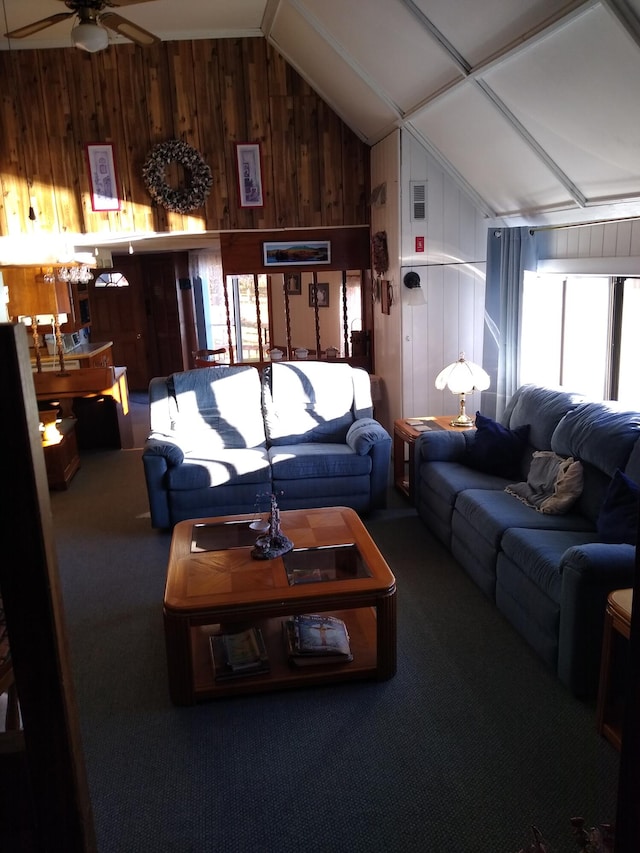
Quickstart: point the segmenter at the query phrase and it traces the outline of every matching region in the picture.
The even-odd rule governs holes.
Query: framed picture
[[[327,264],[331,263],[330,241],[292,241],[288,242],[264,242],[263,247],[263,263],[265,267],[293,265],[297,266]]]
[[[86,148],[90,182],[92,211],[116,211],[120,209],[120,202],[118,194],[118,188],[113,149],[113,145],[106,143],[88,144]]]
[[[318,284],[309,283],[309,307],[315,307],[314,292],[314,287],[317,291],[317,304],[319,308],[324,307],[329,307],[330,303],[330,292],[329,283],[316,283]]]
[[[263,207],[263,191],[261,171],[261,162],[260,145],[256,143],[249,144],[236,144],[236,151],[239,189],[240,207],[253,208]]]
[[[301,295],[302,290],[301,285],[301,273],[287,273],[285,276],[285,284],[287,295]]]

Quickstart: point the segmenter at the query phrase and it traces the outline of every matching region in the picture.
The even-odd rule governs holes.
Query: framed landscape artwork
[[[264,242],[263,247],[263,263],[265,267],[282,266],[294,266],[327,264],[331,263],[330,241],[291,241],[287,242]]]

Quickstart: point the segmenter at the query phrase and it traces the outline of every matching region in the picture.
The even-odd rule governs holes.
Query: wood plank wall
[[[145,50],[129,44],[113,45],[94,55],[76,49],[0,51],[0,236],[46,232],[114,233],[145,230],[160,232],[247,229],[326,227],[369,224],[369,150],[263,38],[163,42]],[[188,215],[174,214],[151,202],[140,172],[153,145],[176,137],[195,147],[212,169],[214,182],[204,208]],[[118,212],[92,212],[85,145],[98,142],[113,143],[122,207]],[[261,148],[265,205],[260,210],[239,207],[235,142],[260,142]],[[166,172],[172,186],[178,187],[182,169],[172,165]],[[30,202],[37,218],[29,221]]]

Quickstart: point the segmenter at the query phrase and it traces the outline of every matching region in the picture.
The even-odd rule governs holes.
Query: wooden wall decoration
[[[75,49],[0,51],[0,125],[0,237],[43,232],[91,233],[149,231],[155,232],[326,227],[364,225],[369,223],[369,149],[337,116],[264,38],[162,42],[141,51],[131,44],[116,44],[92,55]],[[198,150],[213,172],[213,185],[202,209],[178,214],[152,202],[144,184],[141,168],[154,145],[176,138]],[[98,142],[113,143],[122,204],[119,211],[92,211],[85,145]],[[241,207],[237,182],[236,143],[260,143],[264,196],[261,208]],[[186,177],[177,163],[166,174],[173,187]],[[36,221],[29,221],[29,206],[33,207]]]

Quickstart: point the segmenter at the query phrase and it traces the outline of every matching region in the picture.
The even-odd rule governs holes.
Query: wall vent
[[[410,181],[411,203],[411,217],[412,221],[422,221],[426,220],[426,208],[427,200],[426,196],[427,190],[427,185],[426,181]]]

